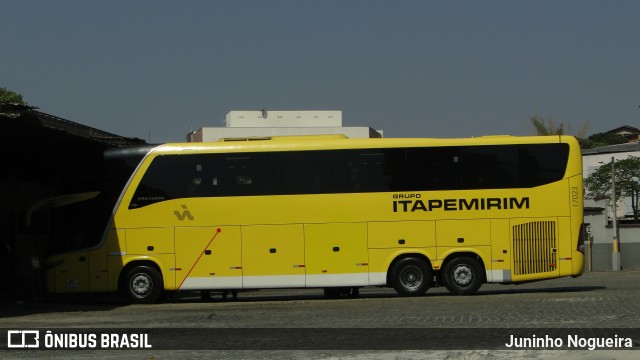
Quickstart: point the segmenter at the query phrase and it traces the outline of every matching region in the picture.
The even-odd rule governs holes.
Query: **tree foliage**
[[[534,115],[529,118],[537,134],[541,136],[548,135],[573,135],[578,139],[582,148],[587,148],[591,144],[589,140],[585,138],[585,136],[588,126],[588,122],[583,125],[575,134],[570,123],[564,124],[558,124],[551,118],[544,118],[538,115]]]
[[[620,144],[627,143],[627,139],[623,136],[619,134],[611,133],[598,133],[591,135],[587,138],[588,144],[588,148],[595,148],[604,146]]]
[[[573,135],[578,139],[581,149],[588,149],[612,145],[627,143],[627,139],[623,135],[612,133],[597,133],[586,137],[586,133],[588,126],[588,122],[583,125],[578,131],[574,133],[570,123],[563,124],[563,123],[558,124],[551,118],[544,118],[538,115],[528,117],[537,135]]]
[[[22,96],[22,95],[3,87],[0,87],[0,103],[13,104],[27,105]]]
[[[615,166],[615,177],[616,197],[625,196],[631,198],[634,218],[634,222],[638,222],[639,214],[638,210],[640,197],[640,157],[630,156],[626,159],[615,161],[615,165],[609,162],[601,166],[585,180],[585,186],[592,195],[597,198],[607,197],[611,196],[612,171],[612,167]]]
[[[543,136],[548,135],[563,135],[564,133],[563,124],[557,125],[553,119],[549,118],[545,119],[537,115],[535,115],[530,117],[530,120],[536,131],[538,136],[539,135]]]

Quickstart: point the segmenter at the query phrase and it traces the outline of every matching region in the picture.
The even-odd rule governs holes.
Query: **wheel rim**
[[[130,288],[133,294],[138,297],[143,297],[150,293],[153,288],[153,282],[150,276],[142,273],[138,273],[132,277],[130,284]]]
[[[414,266],[406,266],[400,274],[400,281],[403,287],[409,289],[413,289],[418,287],[422,284],[423,280],[423,276],[422,272],[418,267]]]
[[[473,269],[469,266],[465,264],[454,267],[452,273],[453,281],[460,286],[467,286],[472,283],[474,276]]]

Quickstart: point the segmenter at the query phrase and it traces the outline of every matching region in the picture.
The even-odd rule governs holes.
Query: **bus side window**
[[[530,150],[520,146],[519,153],[519,170],[520,186],[534,186],[540,183],[540,168],[538,160],[534,154]]]
[[[461,188],[460,147],[426,147],[424,148],[411,148],[407,149],[407,190],[411,191],[424,190],[456,190]]]
[[[238,185],[252,185],[253,183],[253,179],[251,176],[247,175],[236,175],[235,178],[235,184]]]
[[[222,179],[216,178],[217,183],[223,182],[222,192],[222,196],[238,196],[269,195],[271,191],[270,153],[248,153],[246,154],[238,154],[232,157],[227,156],[224,160],[223,168],[225,172]]]
[[[403,149],[382,149],[368,152],[361,152],[359,155],[356,190],[360,192],[379,192],[403,190],[404,186],[404,174],[403,170],[404,162],[404,153]]]
[[[569,145],[562,143],[554,144],[536,144],[520,145],[518,150],[520,186],[525,187],[531,187],[538,186],[557,181],[563,178],[567,165],[569,153]]]
[[[203,166],[201,162],[197,162],[191,166],[188,172],[189,178],[188,184],[187,186],[186,197],[196,197],[204,195],[204,186],[202,178],[202,174]]]
[[[349,165],[350,159],[341,151],[329,150],[331,151],[301,151],[274,153],[272,162],[273,182],[273,194],[283,195],[298,194],[321,194],[345,192],[353,187],[351,179],[353,174]]]
[[[517,148],[513,146],[507,146],[501,145],[495,146],[491,145],[487,146],[464,147],[461,154],[462,164],[462,174],[463,188],[470,189],[514,188],[518,187],[518,167]]]
[[[148,168],[135,191],[129,207],[131,209],[147,206],[158,202],[181,198],[200,196],[198,193],[202,185],[202,167],[201,156],[196,156],[186,155],[182,156],[174,155],[160,155],[154,159]]]
[[[128,209],[133,209],[143,207],[154,203],[171,199],[170,189],[173,178],[172,176],[166,176],[171,174],[170,169],[173,162],[170,156],[158,156],[154,158],[144,174],[136,189]]]

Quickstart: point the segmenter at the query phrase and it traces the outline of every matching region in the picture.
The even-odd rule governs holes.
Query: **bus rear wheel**
[[[446,287],[452,294],[461,295],[470,295],[476,293],[482,284],[483,280],[482,267],[478,260],[468,257],[460,257],[450,260],[445,266],[443,270],[442,277],[443,282]]]
[[[127,296],[132,303],[142,304],[146,304],[158,302],[163,292],[163,287],[162,278],[159,272],[155,268],[148,266],[136,266],[129,270],[126,275],[126,285],[125,290]]]
[[[431,286],[433,279],[433,273],[429,265],[423,260],[410,257],[399,260],[393,267],[391,273],[391,284],[398,294],[405,296],[416,296],[423,295]]]

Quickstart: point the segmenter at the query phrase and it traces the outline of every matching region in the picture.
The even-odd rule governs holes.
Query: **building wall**
[[[41,294],[42,284],[38,275],[45,257],[52,252],[53,231],[60,228],[56,218],[51,215],[53,210],[63,208],[48,204],[46,200],[59,196],[100,190],[102,184],[111,184],[116,187],[123,186],[130,173],[120,181],[115,181],[112,172],[104,166],[104,151],[122,146],[143,144],[142,140],[123,137],[30,109],[24,109],[15,114],[0,114],[0,133],[5,134],[5,140],[0,145],[0,151],[8,156],[3,157],[3,169],[0,173],[0,267],[0,295],[4,299],[21,299],[38,298]],[[99,230],[107,226],[110,211],[102,218],[96,215],[88,221],[82,222],[71,219],[73,228],[93,227],[96,223]],[[25,151],[25,136],[28,137],[28,151]],[[16,134],[28,134],[24,136],[12,136]]]
[[[204,141],[203,138],[204,135],[202,129],[198,130],[188,134],[187,135],[187,142],[202,142]]]
[[[590,224],[590,230],[588,248],[586,255],[585,269],[593,271],[608,271],[612,270],[612,266],[613,240],[614,230],[610,223],[605,209],[606,201],[600,201],[595,203],[600,208],[604,210],[598,211],[589,211],[585,212],[585,224]],[[640,269],[640,224],[619,224],[620,260],[622,270]]]
[[[606,163],[610,163],[612,156],[617,161],[626,159],[632,156],[640,157],[640,150],[602,153],[590,153],[587,149],[586,153],[582,157],[582,175],[585,179],[594,172],[601,166]],[[616,209],[619,218],[627,214],[633,211],[631,207],[631,198],[627,197],[623,197],[618,199],[617,198],[618,205]],[[625,147],[629,147],[634,144],[624,144]],[[606,205],[610,209],[612,208],[611,203]]]
[[[226,116],[225,127],[204,127],[187,135],[187,142],[207,142],[216,141],[222,138],[270,137],[273,136],[343,134],[350,138],[378,138],[383,137],[383,133],[368,127],[342,127],[342,111],[280,111],[263,110],[259,111],[230,111]]]
[[[358,138],[381,137],[381,135],[374,130],[367,127],[321,127],[299,128],[280,127],[274,128],[263,128],[203,128],[195,132],[192,141],[198,141],[207,142],[216,141],[222,138],[255,137],[285,136],[288,135],[309,135],[332,134],[343,134],[350,138]]]
[[[308,127],[342,127],[342,111],[327,111],[323,110],[313,111],[292,111],[270,110],[265,110],[255,111],[230,111],[226,116],[226,127],[232,128],[283,127],[293,128]]]
[[[630,151],[628,152],[613,153],[601,154],[597,154],[583,155],[583,174],[585,178],[598,169],[603,163],[607,163],[611,162],[611,158],[614,157],[616,161],[626,159],[630,156],[640,157],[640,151]]]

